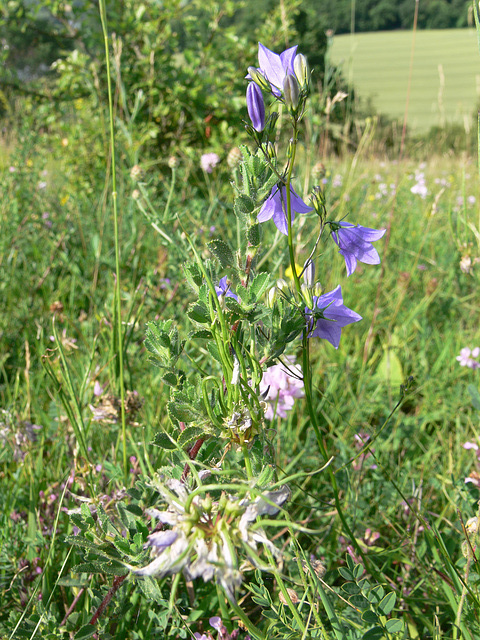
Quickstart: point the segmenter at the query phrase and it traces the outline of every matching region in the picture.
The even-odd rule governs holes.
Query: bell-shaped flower
[[[265,108],[262,91],[255,82],[250,82],[248,85],[246,94],[247,110],[254,129],[260,133],[265,128]]]
[[[270,84],[272,93],[277,97],[282,97],[284,82],[287,73],[294,74],[294,67],[293,65],[297,50],[297,46],[291,47],[280,54],[276,54],[260,43],[259,44],[258,56],[259,66],[258,71],[267,79]],[[249,73],[246,78],[255,80]]]
[[[332,237],[339,248],[339,253],[344,257],[347,271],[347,276],[349,276],[355,271],[358,261],[368,264],[380,264],[380,259],[377,250],[373,247],[372,242],[380,239],[384,234],[386,230],[382,229],[378,230],[356,225],[346,222],[335,222],[333,225]]]
[[[344,305],[342,296],[341,287],[337,286],[333,291],[319,296],[313,296],[314,309],[306,309],[307,318],[309,318],[309,327],[310,331],[308,337],[319,337],[324,339],[331,343],[335,348],[338,348],[341,336],[341,329],[347,325],[362,320],[361,316]]]
[[[277,185],[273,187],[270,195],[264,203],[257,216],[258,222],[264,222],[272,218],[278,230],[285,235],[288,235],[288,227],[286,213],[286,197],[287,193],[284,185],[281,190]],[[295,213],[308,213],[312,210],[295,192],[290,186],[291,217],[293,222]]]
[[[222,277],[219,282],[219,283],[215,288],[216,293],[218,297],[224,296],[233,298],[238,302],[238,296],[230,290],[230,286],[227,282],[227,276]]]

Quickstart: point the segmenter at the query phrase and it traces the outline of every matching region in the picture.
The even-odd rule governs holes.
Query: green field
[[[416,35],[411,80],[410,100],[408,110],[408,123],[411,129],[423,132],[432,126],[452,122],[470,125],[478,103],[480,87],[480,57],[478,51],[477,36],[474,29],[418,31]],[[413,38],[412,32],[397,31],[335,36],[331,56],[333,62],[342,66],[345,77],[355,86],[361,98],[371,98],[374,106],[378,111],[403,120],[408,95],[409,75]]]

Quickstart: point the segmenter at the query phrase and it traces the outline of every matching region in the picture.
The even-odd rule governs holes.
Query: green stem
[[[232,608],[241,621],[242,621],[251,637],[257,640],[266,640],[265,636],[249,619],[238,604],[233,602],[229,602]]]
[[[291,143],[291,156],[289,162],[288,170],[285,183],[286,189],[286,211],[288,235],[288,243],[290,264],[292,271],[292,275],[298,295],[301,296],[301,284],[296,269],[295,254],[293,244],[292,221],[291,196],[291,190],[290,190],[292,174],[295,161],[298,135],[298,130],[296,120],[294,123],[293,137]]]
[[[311,369],[309,350],[308,332],[306,329],[303,334],[303,370],[305,397],[310,420],[314,430],[320,452],[326,463],[329,459],[329,457],[319,429],[316,413],[313,404]],[[333,491],[336,510],[346,532],[355,548],[356,552],[360,555],[367,569],[370,569],[370,563],[366,555],[357,541],[345,517],[339,496],[339,490],[335,474],[330,464],[327,468],[327,470]]]
[[[245,464],[245,468],[248,480],[251,480],[253,476],[252,467],[251,468],[251,463],[248,452],[248,448],[244,443],[242,446],[242,451],[244,459]]]
[[[117,205],[115,145],[113,103],[109,49],[106,7],[105,0],[99,0],[99,5],[105,49],[110,127],[110,146],[112,173],[112,193],[115,253],[115,266],[116,272],[114,296],[114,316],[116,324],[118,359],[119,374],[118,383],[120,387],[121,418],[123,451],[123,465],[125,481],[128,477],[127,441],[126,428],[125,403],[124,374],[123,351],[123,336],[121,316],[120,258],[119,233],[119,225]]]

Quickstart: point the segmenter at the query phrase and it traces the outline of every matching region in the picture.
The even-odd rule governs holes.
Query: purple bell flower
[[[215,290],[218,297],[224,296],[234,298],[238,303],[238,296],[230,290],[230,286],[227,282],[227,276],[224,276],[219,282],[218,286],[215,286]]]
[[[319,318],[315,320],[312,309],[306,309],[307,317],[310,317],[310,332],[308,337],[319,337],[328,341],[337,349],[341,338],[341,329],[347,325],[362,320],[361,316],[344,305],[342,296],[341,287],[337,286],[333,291],[319,296],[313,296],[314,309],[322,312],[323,317]]]
[[[272,92],[276,97],[282,97],[284,82],[287,73],[294,75],[294,67],[293,65],[297,50],[297,46],[291,47],[280,54],[276,54],[260,43],[259,44],[258,56],[259,66],[258,71],[267,79],[270,84]],[[246,78],[252,79],[249,73]]]
[[[273,188],[270,195],[264,203],[257,216],[258,222],[263,222],[272,218],[278,230],[285,235],[288,235],[288,227],[286,213],[286,187],[283,185],[281,192],[277,184]],[[313,210],[295,193],[292,187],[290,187],[291,201],[292,221],[293,223],[295,213],[307,213]]]
[[[339,253],[344,257],[347,271],[347,276],[349,276],[355,271],[358,261],[368,264],[380,264],[380,259],[377,250],[373,247],[372,242],[380,239],[384,234],[386,230],[382,229],[378,230],[356,225],[346,222],[336,222],[333,226],[332,236],[339,249]]]
[[[259,132],[263,131],[265,124],[265,108],[262,91],[253,81],[248,84],[246,95],[247,105],[247,110],[254,129]]]

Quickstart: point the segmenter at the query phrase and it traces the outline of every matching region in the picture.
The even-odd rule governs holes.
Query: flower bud
[[[278,294],[277,293],[277,286],[276,288],[275,286],[270,288],[267,294],[267,298],[266,303],[268,308],[273,308],[277,299]]]
[[[268,142],[265,146],[265,149],[266,153],[270,159],[271,160],[275,160],[276,158],[276,150],[274,145],[272,142]]]
[[[303,298],[305,304],[308,309],[312,309],[314,308],[314,304],[313,299],[311,288],[309,287],[304,283],[302,283],[301,288],[301,290]]]
[[[283,85],[283,91],[285,103],[287,107],[293,110],[297,108],[299,103],[300,89],[298,82],[295,76],[291,74],[287,73]]]
[[[293,66],[295,75],[301,88],[305,88],[308,84],[309,78],[309,71],[308,64],[306,58],[303,54],[297,54],[295,57]]]
[[[253,81],[248,84],[246,95],[247,105],[247,110],[254,129],[258,132],[261,132],[265,126],[265,108],[262,91]]]
[[[168,164],[169,168],[174,169],[177,167],[178,163],[178,161],[176,157],[172,155],[173,156],[170,156],[168,160]]]
[[[321,187],[317,186],[313,188],[313,192],[310,197],[310,201],[318,216],[324,219],[326,215],[325,196]]]
[[[251,80],[263,90],[267,92],[271,92],[271,88],[270,84],[266,78],[259,70],[252,66],[248,67],[248,73]]]
[[[304,265],[303,274],[303,278],[304,282],[307,287],[312,287],[314,282],[315,274],[315,265],[312,259],[310,257]]]

